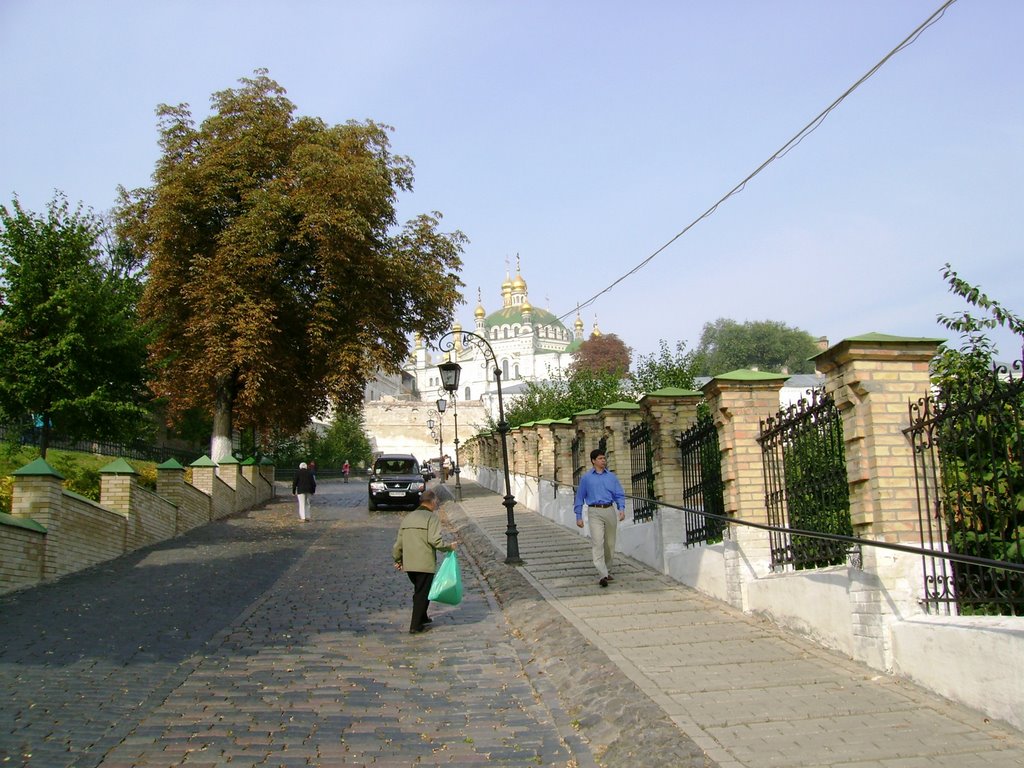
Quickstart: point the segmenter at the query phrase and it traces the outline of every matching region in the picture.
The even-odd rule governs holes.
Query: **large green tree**
[[[697,357],[695,352],[686,350],[685,342],[677,340],[674,352],[670,349],[667,341],[662,338],[659,342],[659,350],[658,354],[641,355],[634,364],[632,379],[637,399],[648,393],[669,387],[684,389],[693,389],[695,385],[694,379],[696,374]]]
[[[15,197],[10,208],[0,206],[0,410],[8,420],[30,420],[41,426],[40,453],[45,457],[53,432],[69,438],[127,439],[141,435],[146,423],[144,373],[146,339],[136,322],[135,311],[140,285],[134,266],[119,248],[104,249],[106,230],[101,219],[79,207],[72,210],[65,196],[58,193],[50,202],[45,216],[24,210]]]
[[[212,114],[196,128],[187,105],[159,107],[161,152],[151,188],[123,193],[118,213],[121,236],[149,259],[149,277],[140,310],[157,330],[151,349],[153,391],[168,401],[171,419],[196,406],[214,415],[211,454],[215,459],[229,452],[232,427],[297,432],[332,402],[346,408],[361,400],[364,381],[376,368],[395,369],[407,355],[407,335],[416,330],[429,336],[444,333],[459,295],[463,234],[439,232],[439,214],[422,215],[397,228],[397,193],[412,190],[413,161],[391,152],[387,127],[370,121],[330,125],[317,118],[297,116],[282,87],[259,69],[254,76],[212,96]]]
[[[807,332],[773,320],[742,322],[721,318],[711,323],[705,323],[696,352],[696,367],[698,374],[712,376],[738,369],[757,368],[763,371],[796,373],[812,373],[815,367],[809,359],[819,352],[815,339]]]

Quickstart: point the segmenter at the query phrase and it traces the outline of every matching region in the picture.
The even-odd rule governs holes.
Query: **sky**
[[[439,210],[443,229],[465,232],[463,327],[472,328],[478,288],[488,313],[501,307],[500,283],[521,264],[531,303],[572,321],[579,310],[586,327],[617,334],[638,356],[655,353],[661,340],[696,347],[705,322],[776,320],[834,342],[869,332],[958,340],[935,319],[970,308],[950,293],[941,273],[944,263],[1017,314],[1024,314],[1024,45],[1024,3],[1014,0],[961,0],[836,105],[817,127],[703,219],[702,215],[795,137],[939,9],[946,0],[439,0],[200,0],[0,0],[0,200],[42,213],[56,190],[100,213],[113,207],[117,188],[148,186],[158,156],[156,106],[188,103],[197,122],[209,114],[210,95],[263,68],[285,88],[298,113],[334,123],[369,119],[391,125],[392,149],[416,162],[415,190],[399,199],[399,219]],[[1003,358],[1020,358],[1020,346],[1009,333],[994,333]]]

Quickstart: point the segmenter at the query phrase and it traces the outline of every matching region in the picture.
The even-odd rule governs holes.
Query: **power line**
[[[894,56],[915,42],[923,32],[942,18],[945,12],[956,0],[948,0],[927,19],[827,107],[752,172],[683,229],[634,267],[593,296],[576,306],[574,310],[559,316],[558,320],[565,320],[575,312],[592,304],[601,296],[610,291],[621,282],[639,271],[701,221],[714,213],[719,206],[735,195],[743,191],[747,184],[771,164],[786,155],[821,125],[831,112],[861,85],[869,79]]]

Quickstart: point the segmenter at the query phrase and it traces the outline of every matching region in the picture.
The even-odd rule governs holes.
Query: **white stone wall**
[[[420,401],[400,400],[386,397],[381,400],[364,403],[364,428],[371,441],[371,451],[385,453],[411,453],[424,463],[428,458],[440,456],[441,448],[432,439],[427,424],[428,412],[436,410],[434,401]],[[479,403],[467,403],[459,400],[457,405],[458,421],[458,437],[462,443],[487,428],[486,409]],[[443,417],[441,434],[444,440],[443,452],[455,458],[455,414],[450,404]]]

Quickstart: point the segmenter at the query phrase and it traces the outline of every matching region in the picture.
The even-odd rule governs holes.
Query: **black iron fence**
[[[931,612],[1024,616],[1024,573],[999,567],[995,563],[1024,564],[1024,384],[1019,361],[1011,368],[1000,367],[981,373],[966,372],[926,398],[910,403],[910,426],[905,431],[914,449],[922,548],[981,558],[981,562],[966,562],[937,557],[922,557],[922,569],[926,592],[925,604]]]
[[[849,490],[845,460],[841,417],[831,395],[820,389],[809,390],[809,397],[779,410],[776,415],[761,421],[758,441],[761,445],[766,489],[765,494],[769,524],[774,528],[770,537],[772,568],[777,571],[788,567],[799,569],[822,567],[844,563],[854,551],[840,541],[785,533],[790,528],[853,537],[849,505]]]
[[[144,441],[121,442],[98,440],[73,440],[51,433],[47,447],[54,449],[91,453],[122,458],[161,462],[172,458],[186,466],[202,456],[204,451],[197,449],[187,450],[158,445]],[[41,428],[0,425],[0,441],[15,442],[24,445],[39,445],[41,437]]]
[[[631,488],[634,500],[633,507],[633,522],[645,522],[653,520],[656,507],[655,498],[655,481],[653,465],[653,451],[649,424],[642,422],[631,429],[629,435],[630,460],[631,464]]]
[[[581,477],[587,468],[584,458],[584,451],[582,443],[582,436],[576,435],[571,442],[572,465],[573,469],[572,484],[574,488],[578,486]]]
[[[687,547],[700,543],[714,543],[722,541],[725,524],[721,458],[717,430],[709,414],[701,414],[691,427],[680,434],[677,440],[682,474],[682,507],[686,510],[684,517]]]

